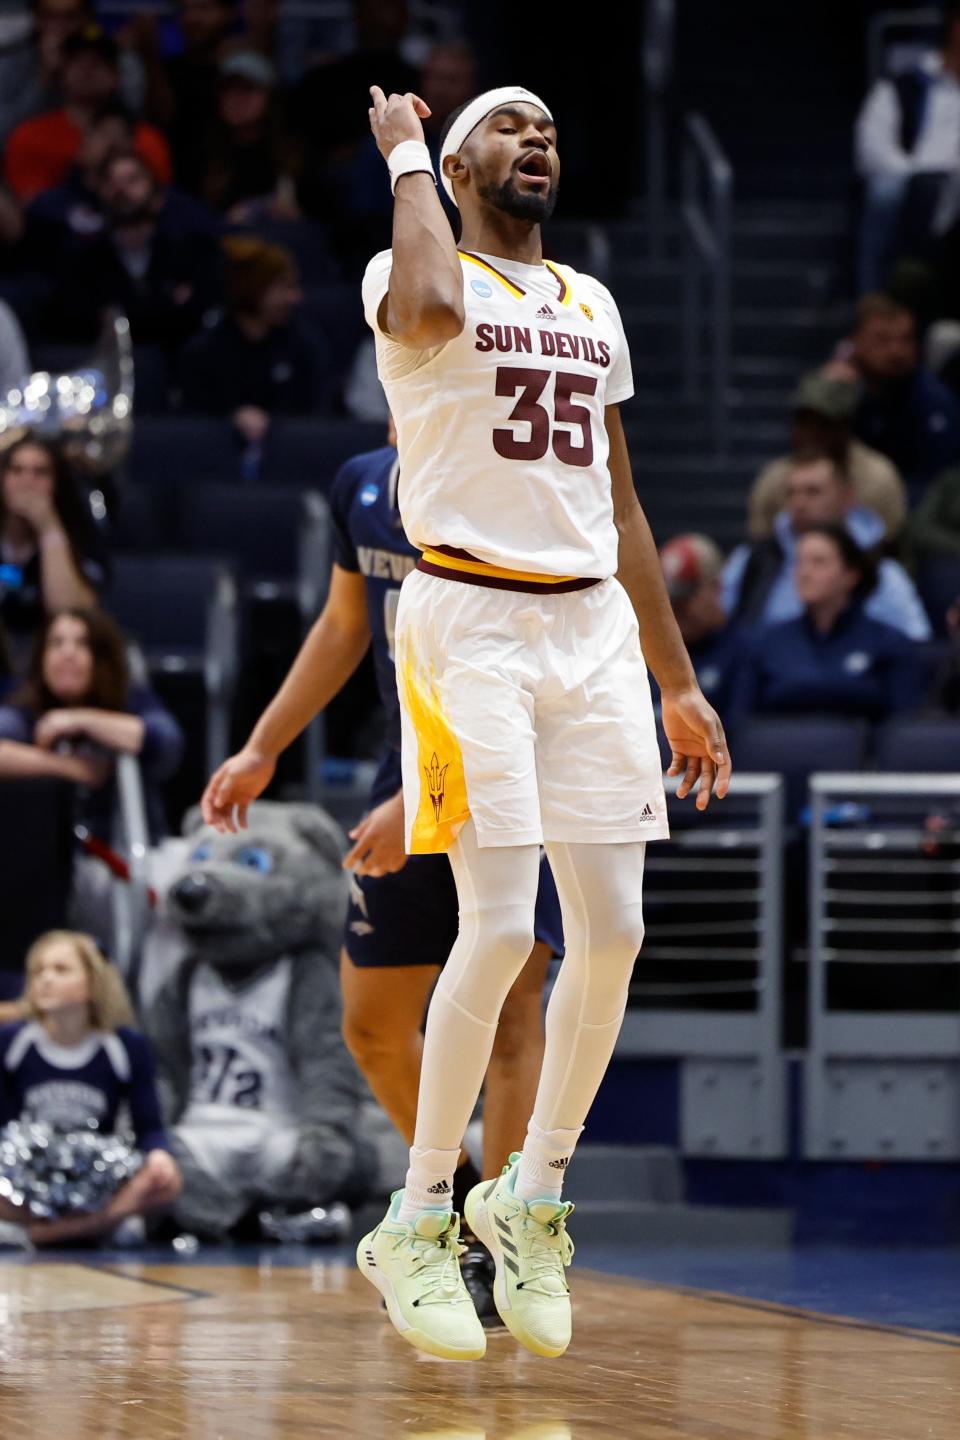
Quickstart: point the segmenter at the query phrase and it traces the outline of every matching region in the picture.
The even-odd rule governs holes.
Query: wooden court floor
[[[327,1436],[369,1440],[724,1440],[957,1440],[960,1435],[960,1337],[866,1325],[740,1300],[574,1271],[575,1340],[565,1359],[551,1362],[528,1355],[503,1334],[492,1337],[485,1360],[468,1365],[422,1359],[395,1336],[377,1308],[377,1296],[350,1267],[320,1259],[308,1267],[96,1265],[67,1260],[0,1265],[0,1437],[5,1440],[324,1440]]]

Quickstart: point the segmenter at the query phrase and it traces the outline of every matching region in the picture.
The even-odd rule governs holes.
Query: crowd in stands
[[[144,14],[108,31],[87,0],[37,0],[0,18],[0,405],[48,355],[80,368],[111,306],[129,319],[137,371],[137,414],[217,418],[230,433],[237,485],[263,480],[272,433],[295,416],[385,422],[387,415],[359,305],[359,277],[371,253],[389,243],[392,206],[388,175],[367,127],[368,84],[420,93],[433,111],[425,127],[436,164],[443,121],[484,79],[476,54],[463,39],[411,46],[405,4],[356,0],[352,49],[294,59],[278,39],[276,7],[219,0],[178,0],[172,18]],[[855,162],[862,183],[858,291],[848,332],[797,385],[784,426],[788,445],[754,479],[739,544],[727,557],[710,536],[694,533],[666,538],[660,553],[669,595],[703,689],[735,736],[755,716],[841,715],[878,723],[912,712],[960,714],[960,5],[948,5],[941,51],[871,86],[856,127]],[[139,757],[153,841],[180,822],[163,795],[185,752],[184,722],[151,685],[143,657],[110,617],[113,548],[128,518],[122,484],[69,467],[57,443],[28,432],[0,452],[0,778],[53,777],[76,785],[78,821],[106,842],[115,805],[114,757]],[[97,1015],[98,959],[58,940],[61,969],[74,980],[86,1020],[70,1043],[84,1043]],[[118,1217],[141,1212],[181,1183],[164,1136],[142,1138],[156,1173]],[[102,893],[79,865],[73,915],[102,937]],[[30,971],[30,1019],[43,1052],[42,957]],[[170,511],[187,474],[170,476]]]

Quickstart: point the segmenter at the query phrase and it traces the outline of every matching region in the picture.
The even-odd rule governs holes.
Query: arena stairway
[[[785,197],[774,202],[746,200],[735,204],[733,243],[733,324],[728,447],[722,458],[715,453],[705,403],[685,400],[682,389],[680,322],[683,282],[677,222],[671,223],[664,259],[652,262],[647,256],[643,218],[615,222],[608,229],[611,256],[610,285],[620,307],[631,348],[636,394],[624,408],[624,421],[638,489],[659,543],[691,527],[707,532],[728,550],[742,538],[748,489],[761,466],[789,446],[789,400],[800,375],[828,358],[849,320],[845,275],[850,214],[845,206]]]
[[[760,466],[788,447],[788,400],[801,373],[825,360],[849,323],[852,285],[854,191],[849,160],[853,119],[864,82],[862,16],[819,0],[802,7],[770,7],[766,0],[741,0],[740,4],[710,11],[698,6],[678,6],[669,170],[678,175],[677,138],[683,113],[698,110],[709,119],[734,169],[732,377],[729,393],[730,425],[727,454],[716,459],[704,407],[683,400],[680,367],[682,277],[677,214],[672,215],[661,262],[648,259],[642,202],[630,218],[608,224],[609,283],[621,309],[632,352],[637,394],[623,411],[639,491],[659,542],[691,527],[708,532],[728,548],[742,538],[747,491]]]

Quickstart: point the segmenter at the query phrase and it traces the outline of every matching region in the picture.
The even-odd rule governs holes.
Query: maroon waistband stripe
[[[579,578],[543,583],[526,581],[520,578],[515,579],[490,576],[453,568],[437,566],[421,557],[415,566],[418,570],[441,578],[487,588],[534,594],[554,594],[574,592],[593,587],[602,582],[597,578]],[[471,558],[463,552],[452,552],[449,547],[433,547],[446,554],[455,555],[459,554],[460,558]]]

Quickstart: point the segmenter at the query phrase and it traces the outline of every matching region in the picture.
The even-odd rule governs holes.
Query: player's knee
[[[533,915],[518,907],[505,907],[497,912],[487,912],[490,939],[494,941],[498,953],[511,963],[518,975],[527,960],[535,942]]]
[[[642,946],[645,931],[641,904],[618,907],[605,916],[601,925],[595,927],[593,949],[611,964],[631,967]]]
[[[346,1047],[357,1064],[365,1073],[397,1054],[406,1038],[392,1016],[383,1012],[378,1013],[365,1009],[352,1012],[349,1008],[344,1011],[341,1029]]]

